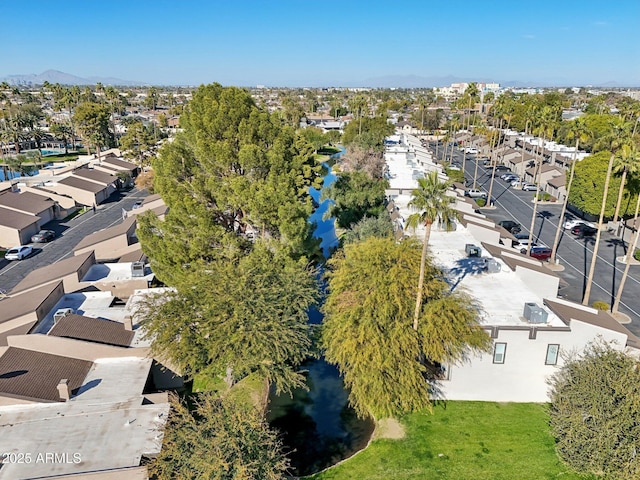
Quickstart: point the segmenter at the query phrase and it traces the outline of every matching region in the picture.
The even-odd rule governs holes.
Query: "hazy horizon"
[[[453,78],[458,81],[491,81],[532,86],[640,86],[640,53],[636,40],[636,22],[640,15],[640,2],[629,0],[585,3],[575,0],[518,4],[501,0],[489,3],[458,2],[455,9],[439,3],[409,0],[401,4],[378,1],[365,2],[328,0],[320,4],[293,0],[217,2],[126,2],[119,0],[104,2],[63,1],[55,3],[36,0],[29,3],[30,13],[48,21],[28,30],[23,22],[4,22],[0,36],[4,49],[0,77],[21,74],[38,74],[51,69],[86,78],[111,77],[143,84],[170,85],[195,85],[214,82],[230,85],[287,87],[364,86],[369,81],[386,77]],[[4,5],[5,18],[23,18],[25,9],[18,2]]]

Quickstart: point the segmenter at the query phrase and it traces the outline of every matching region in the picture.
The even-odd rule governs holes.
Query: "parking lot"
[[[147,196],[146,190],[141,192],[135,188],[127,192],[116,192],[104,203],[96,208],[95,213],[90,209],[85,213],[76,216],[69,220],[56,220],[44,225],[43,229],[53,230],[57,234],[53,241],[47,243],[33,244],[34,250],[30,256],[22,260],[10,262],[0,257],[0,291],[8,292],[29,273],[34,270],[51,264],[73,255],[73,248],[86,236],[97,231],[114,225],[122,221],[123,215],[123,209],[128,212],[136,202]]]
[[[559,296],[581,303],[592,256],[595,238],[591,236],[576,236],[563,229],[560,239],[557,258],[564,270],[557,273],[569,284],[559,289]],[[616,261],[617,257],[625,256],[627,246],[619,238],[603,231],[598,251],[593,284],[589,303],[599,300],[612,305],[625,264]],[[513,188],[510,184],[495,176],[492,192],[495,208],[480,211],[495,222],[503,220],[513,220],[521,224],[523,233],[529,233],[534,205],[534,193]],[[551,247],[553,243],[561,212],[562,204],[539,202],[533,230],[534,241]],[[620,311],[630,316],[632,323],[626,326],[635,334],[640,336],[640,264],[631,267],[622,297]],[[480,160],[478,167],[477,188],[489,192],[491,177]],[[476,159],[468,154],[465,167],[467,179],[473,179]],[[454,158],[458,163],[462,163],[462,152],[454,151]]]

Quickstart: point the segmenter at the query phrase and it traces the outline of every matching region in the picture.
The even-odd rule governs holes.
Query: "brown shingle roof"
[[[69,338],[110,345],[125,347],[129,347],[135,332],[126,330],[122,323],[109,320],[93,318],[75,314],[64,316],[59,320],[50,331],[49,335]]]
[[[547,164],[543,164],[540,169],[541,173],[546,173],[552,171],[556,172],[557,176],[563,174],[563,171],[554,166]],[[526,173],[533,175],[536,173],[536,167],[531,167],[526,170]]]
[[[94,256],[92,251],[80,255],[71,257],[35,270],[31,272],[11,290],[11,294],[17,293],[24,290],[29,289],[38,285],[47,283],[53,280],[58,280],[68,275],[78,271],[81,266],[89,257]],[[92,263],[95,263],[95,256],[94,259]]]
[[[73,176],[93,181],[102,183],[106,186],[115,182],[118,178],[117,176],[113,175],[107,173],[92,169],[85,168],[81,168],[73,171]]]
[[[45,300],[51,295],[54,290],[60,286],[62,282],[59,281],[33,290],[27,293],[13,296],[0,300],[0,323],[8,321],[36,311]]]
[[[79,250],[99,243],[116,237],[120,235],[126,234],[126,233],[136,221],[136,216],[130,216],[121,223],[112,227],[106,228],[97,232],[92,233],[79,242],[74,248],[74,250]]]
[[[103,185],[102,185],[75,177],[71,176],[58,181],[58,183],[94,193],[97,193],[107,188]]]
[[[556,188],[563,187],[566,183],[566,176],[564,175],[559,175],[557,176],[552,178],[547,181],[548,184]]]
[[[21,398],[42,400],[50,402],[61,401],[57,387],[60,380],[67,379],[70,391],[74,393],[82,384],[93,364],[88,361],[11,347],[10,346],[0,358],[0,394]]]
[[[125,254],[118,259],[118,263],[125,263],[141,261],[146,262],[146,256],[143,252],[141,247],[138,243],[139,246],[135,250]]]
[[[19,212],[0,206],[0,225],[8,227],[13,229],[20,230],[24,229],[37,222],[41,219],[37,216]]]
[[[50,199],[30,192],[19,193],[11,192],[7,192],[0,195],[0,206],[5,206],[26,213],[36,215],[54,206],[54,202]]]
[[[130,170],[134,170],[138,168],[135,164],[116,158],[112,157],[108,157],[104,159],[103,160],[103,164],[105,163]]]

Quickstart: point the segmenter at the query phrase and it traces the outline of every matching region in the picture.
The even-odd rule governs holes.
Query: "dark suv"
[[[516,234],[520,232],[521,230],[521,225],[518,223],[512,220],[503,220],[498,222],[498,225],[502,226],[505,230],[509,231],[512,234]]]

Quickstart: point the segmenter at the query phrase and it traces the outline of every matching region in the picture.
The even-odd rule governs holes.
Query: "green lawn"
[[[323,473],[307,478],[317,480],[367,479],[474,480],[528,480],[560,479],[573,480],[590,478],[571,473],[559,461],[554,450],[554,441],[548,432],[548,416],[546,406],[538,404],[496,403],[482,402],[451,402],[435,407],[433,414],[413,414],[400,419],[406,430],[406,438],[399,440],[375,439],[370,446],[342,464]]]

